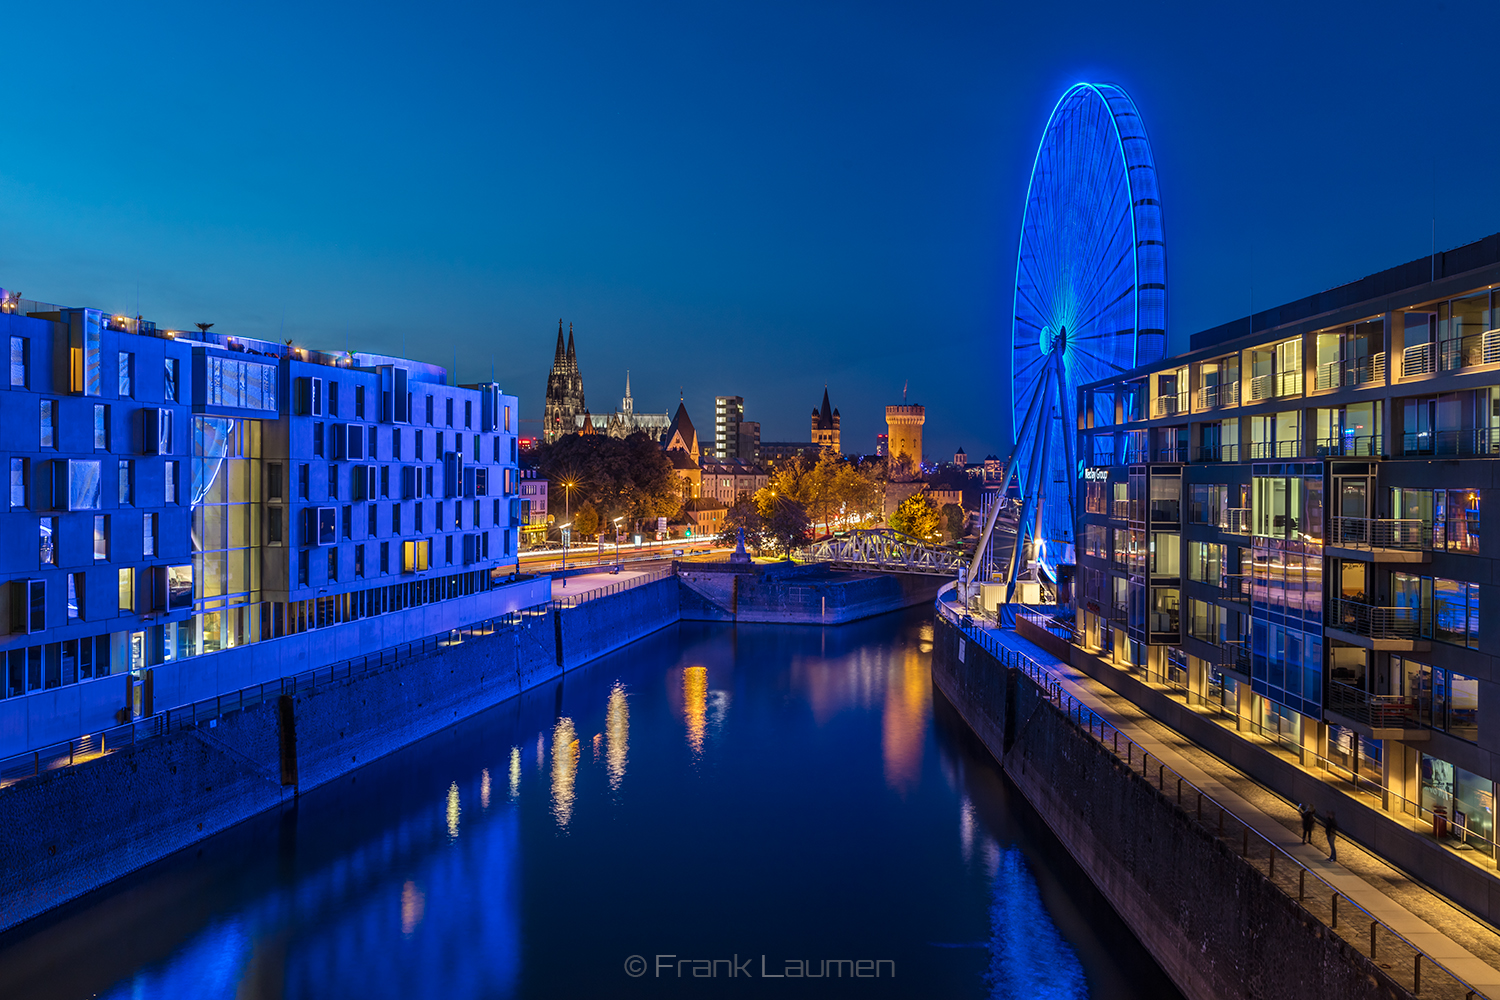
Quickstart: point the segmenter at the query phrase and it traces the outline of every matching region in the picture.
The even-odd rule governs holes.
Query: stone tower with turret
[[[553,443],[563,435],[577,431],[577,417],[586,413],[583,385],[576,358],[572,328],[570,323],[565,347],[560,318],[554,362],[548,380],[545,399],[543,437],[545,443]]]
[[[888,427],[888,458],[893,464],[900,454],[907,454],[915,466],[920,466],[922,459],[922,428],[925,421],[925,407],[919,404],[903,404],[886,406],[886,420]]]
[[[836,454],[841,452],[840,415],[838,410],[831,407],[826,384],[821,408],[814,408],[811,413],[811,441],[819,447],[821,451],[830,451]]]

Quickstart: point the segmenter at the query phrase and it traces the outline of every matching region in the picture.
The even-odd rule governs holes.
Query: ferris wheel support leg
[[[1067,415],[1069,411],[1065,398],[1065,386],[1062,357],[1060,355],[1055,358],[1055,373],[1057,389],[1058,410],[1064,442],[1066,464],[1065,487],[1070,521],[1074,518],[1076,511],[1075,483],[1077,475],[1075,448],[1078,421],[1076,415],[1072,426],[1068,426]]]
[[[1003,464],[998,490],[1000,495],[990,512],[964,579],[964,591],[961,595],[966,606],[977,590],[976,574],[992,535],[1002,504],[1003,497],[1016,468],[1023,441],[1024,428],[1030,426],[1040,403],[1045,394],[1043,385],[1039,385],[1030,400],[1027,413],[1020,428],[1015,430],[1015,441]]]
[[[1031,520],[1033,541],[1039,536],[1038,525],[1041,507],[1038,501],[1043,466],[1046,456],[1050,451],[1053,421],[1048,414],[1038,434],[1034,436],[1032,453],[1022,512],[1017,522],[1015,546],[1013,550],[1006,592],[1005,603],[1012,603],[1023,559],[1026,525]],[[1044,400],[1047,395],[1048,373],[1040,387]]]

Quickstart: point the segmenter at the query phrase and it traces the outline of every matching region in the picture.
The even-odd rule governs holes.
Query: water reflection
[[[559,827],[566,830],[572,818],[575,794],[575,784],[580,756],[580,743],[576,736],[573,720],[564,716],[555,722],[553,734],[553,756],[551,776],[552,814]]]
[[[1062,939],[1041,900],[1036,881],[1019,847],[1011,846],[999,852],[992,884],[990,963],[986,978],[993,997],[1086,1000],[1090,992],[1075,951]]]
[[[490,803],[491,782],[489,768],[483,768],[481,776],[480,798],[481,810],[488,810]]]
[[[630,719],[628,702],[624,685],[617,680],[611,688],[607,704],[605,733],[607,741],[606,760],[609,787],[612,792],[619,792],[628,761]]]
[[[407,881],[403,887],[401,899],[401,912],[402,934],[407,935],[412,934],[422,919],[425,909],[425,896],[412,881]]]
[[[888,676],[882,722],[882,745],[885,777],[888,787],[904,795],[920,781],[923,749],[927,736],[927,722],[930,711],[931,683],[927,662],[915,649],[909,648],[903,651],[898,665],[893,665]]]
[[[695,754],[702,754],[705,730],[707,687],[707,668],[702,666],[693,666],[687,668],[683,673],[682,683],[684,704],[683,708],[687,731],[688,741]]]
[[[450,785],[447,796],[445,813],[448,833],[450,840],[458,838],[459,824],[461,812],[458,786],[455,782]]]
[[[521,751],[519,745],[511,748],[509,768],[509,798],[513,803],[518,798],[522,771],[521,758]]]

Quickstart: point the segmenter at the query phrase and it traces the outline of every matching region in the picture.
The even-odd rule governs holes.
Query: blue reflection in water
[[[985,980],[995,1000],[1020,1000],[1026,998],[1085,1000],[1089,994],[1082,966],[1072,948],[1062,939],[1042,902],[1035,879],[1019,847],[1014,845],[998,850],[992,883],[990,961]]]
[[[123,984],[104,996],[110,1000],[142,1000],[146,998],[191,997],[208,999],[223,998],[230,1000],[236,996],[244,968],[252,952],[252,943],[241,919],[221,921],[206,928],[171,961],[140,972],[130,981]]]

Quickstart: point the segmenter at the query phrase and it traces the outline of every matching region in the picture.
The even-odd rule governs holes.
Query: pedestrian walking
[[[1304,804],[1298,804],[1298,810],[1300,815],[1302,827],[1302,843],[1307,844],[1311,843],[1315,820],[1315,811],[1310,807]]]
[[[1338,826],[1334,810],[1330,808],[1325,821],[1325,827],[1328,840],[1330,854],[1329,861],[1336,862],[1336,838],[1338,831]]]

